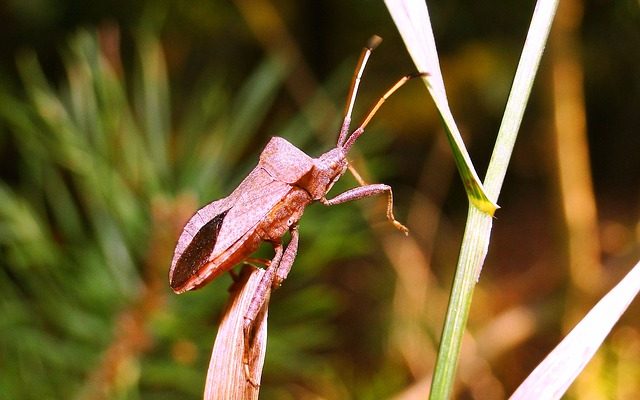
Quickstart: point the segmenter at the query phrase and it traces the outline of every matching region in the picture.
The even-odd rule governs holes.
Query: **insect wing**
[[[231,195],[226,198],[213,202],[199,210],[189,221],[185,226],[176,246],[169,276],[170,286],[177,291],[183,291],[192,289],[182,287],[195,275],[201,275],[207,269],[207,275],[222,272],[215,270],[215,265],[209,265],[223,254],[237,241],[255,228],[256,226],[274,205],[285,196],[290,187],[288,184],[276,180],[262,168],[256,167]],[[249,254],[254,250],[248,249]]]
[[[291,188],[288,184],[276,180],[262,168],[256,168],[242,184],[232,193],[233,205],[230,209],[221,228],[220,234],[213,253],[214,257],[226,250],[245,234],[255,228],[275,205],[282,200]]]
[[[176,289],[181,287],[206,264],[215,245],[223,222],[228,212],[228,210],[218,215],[201,227],[186,246],[172,267],[170,275],[170,284],[172,288]]]

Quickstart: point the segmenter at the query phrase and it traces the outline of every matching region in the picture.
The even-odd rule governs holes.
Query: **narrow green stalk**
[[[479,277],[489,245],[493,217],[477,209],[471,202],[469,206],[468,217],[442,335],[431,388],[430,399],[446,399],[450,397],[453,388],[460,350],[475,286]],[[485,189],[490,200],[497,201],[530,92],[535,77],[557,6],[558,0],[540,0],[537,4],[502,121],[484,184]]]
[[[477,282],[478,270],[483,264],[490,238],[490,232],[493,218],[470,204],[465,232],[455,276],[442,335],[431,388],[430,399],[446,399],[450,397],[458,361],[462,340],[471,304],[474,289]]]

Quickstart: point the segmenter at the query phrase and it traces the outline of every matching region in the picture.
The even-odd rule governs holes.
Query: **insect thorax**
[[[313,200],[319,200],[327,193],[338,179],[343,175],[347,168],[347,163],[343,148],[337,147],[325,153],[313,160],[314,166],[311,171],[297,184],[306,190],[310,193]]]

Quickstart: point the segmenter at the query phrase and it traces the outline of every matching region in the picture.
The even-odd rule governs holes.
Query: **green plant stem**
[[[491,231],[492,218],[474,206],[470,204],[461,250],[450,297],[435,368],[430,395],[430,399],[444,399],[449,398],[453,384],[462,341],[479,270],[483,264],[490,238],[490,235],[485,233]]]
[[[454,383],[459,354],[475,286],[478,280],[487,253],[492,227],[492,217],[470,204],[467,220],[441,340],[430,393],[430,399],[446,399],[450,397]],[[502,185],[534,79],[557,7],[558,0],[539,0],[536,6],[502,121],[484,184],[488,198],[496,203]]]

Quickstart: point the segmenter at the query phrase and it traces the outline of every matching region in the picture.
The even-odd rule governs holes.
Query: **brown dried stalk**
[[[204,399],[227,399],[232,400],[257,399],[266,350],[267,330],[268,299],[254,322],[254,327],[248,351],[248,364],[244,365],[244,338],[243,327],[244,317],[249,306],[256,288],[265,272],[265,271],[249,265],[245,265],[235,283],[230,289],[230,298],[223,315],[213,348],[208,371],[204,395]]]

